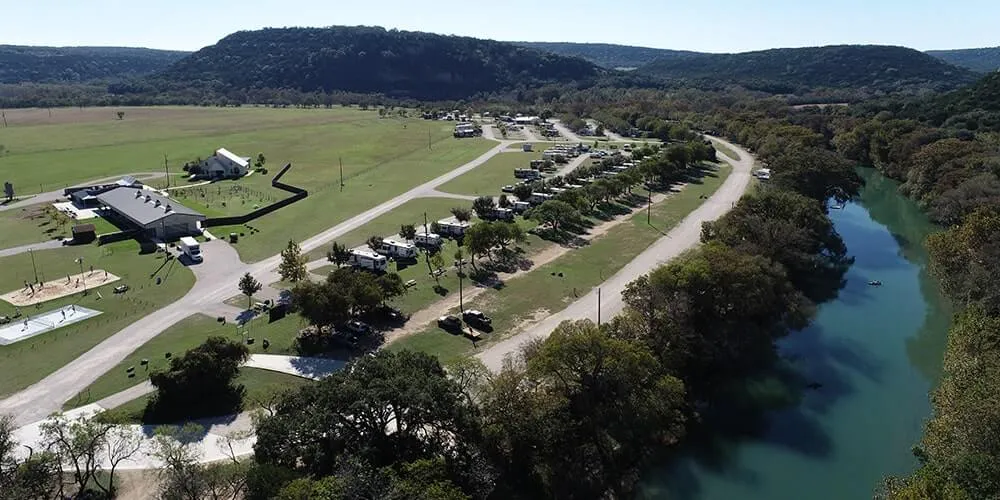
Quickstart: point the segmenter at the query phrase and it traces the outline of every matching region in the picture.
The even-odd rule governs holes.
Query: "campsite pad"
[[[87,290],[120,280],[119,276],[109,273],[105,274],[103,270],[96,269],[92,271],[87,271],[83,273],[69,276],[69,281],[66,277],[46,282],[42,286],[34,285],[34,294],[27,286],[0,296],[1,299],[15,306],[28,306],[82,292],[85,284]]]

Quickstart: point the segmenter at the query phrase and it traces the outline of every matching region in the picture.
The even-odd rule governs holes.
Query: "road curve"
[[[615,274],[561,311],[551,315],[529,329],[486,349],[476,356],[491,370],[499,371],[506,356],[515,354],[525,342],[538,338],[546,338],[562,321],[584,319],[597,320],[598,290],[601,294],[600,312],[602,320],[607,320],[621,312],[624,306],[621,295],[628,283],[699,244],[702,223],[716,219],[728,212],[746,190],[750,182],[753,158],[747,151],[722,139],[709,137],[713,141],[728,146],[740,156],[739,161],[733,161],[724,155],[717,156],[733,165],[733,171],[715,193],[671,230]]]
[[[204,304],[222,301],[238,293],[236,285],[242,273],[249,272],[264,284],[279,280],[275,268],[280,263],[280,255],[276,255],[262,261],[247,265],[230,266],[206,280],[201,275],[193,288],[179,300],[140,319],[109,337],[79,357],[27,388],[0,401],[0,414],[11,414],[19,426],[39,420],[60,409],[62,403],[75,396],[136,349],[179,321],[201,309]],[[497,145],[474,160],[349,219],[300,243],[303,253],[322,246],[409,201],[434,192],[435,188],[481,165],[517,141],[500,141]],[[207,260],[211,260],[211,254],[206,251]]]

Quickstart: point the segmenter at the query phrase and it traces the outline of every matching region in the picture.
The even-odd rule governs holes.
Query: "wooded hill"
[[[975,71],[985,73],[997,71],[1000,67],[1000,47],[993,47],[989,48],[982,48],[947,50],[933,50],[925,52],[932,56],[954,65]]]
[[[101,47],[47,47],[0,45],[0,83],[14,84],[27,82],[38,83],[79,82],[98,79],[140,76],[160,71],[187,55],[187,52],[160,50],[141,48]]]
[[[815,88],[856,89],[890,92],[924,90],[947,90],[972,82],[976,77],[972,71],[954,66],[915,50],[902,47],[844,45],[840,46],[777,49],[733,54],[703,54],[680,58],[660,59],[640,68],[638,72],[648,75],[688,81],[692,84],[725,81],[752,89],[776,93],[798,93]]]
[[[237,32],[183,59],[159,75],[163,80],[235,88],[288,88],[302,91],[380,93],[390,96],[423,99],[462,99],[478,93],[506,91],[552,82],[562,83],[592,79],[602,74],[603,70],[582,59],[555,55],[507,43],[471,38],[392,30],[376,27],[332,27],[328,28],[287,28]]]
[[[583,58],[599,66],[610,69],[621,68],[638,68],[659,59],[666,59],[681,58],[704,54],[697,52],[600,43],[531,42],[511,42],[518,45],[566,56]]]

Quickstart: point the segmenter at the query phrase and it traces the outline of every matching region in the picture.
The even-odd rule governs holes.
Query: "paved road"
[[[709,138],[731,148],[740,155],[740,160],[735,162],[722,155],[718,156],[734,165],[734,170],[716,192],[663,237],[599,286],[602,297],[600,307],[602,320],[609,319],[623,310],[621,294],[628,283],[695,246],[699,243],[702,223],[716,219],[728,212],[745,191],[749,183],[753,160],[752,156],[742,148],[717,138]],[[499,371],[506,356],[515,354],[526,341],[538,338],[546,338],[561,322],[568,320],[589,319],[596,321],[598,287],[563,310],[552,315],[525,331],[488,348],[477,356],[492,370]]]
[[[527,142],[552,142],[550,141],[542,141],[534,132],[531,126],[523,126],[522,132]]]
[[[59,189],[53,191],[36,194],[24,200],[12,203],[8,205],[0,206],[0,212],[31,205],[43,203],[49,203],[64,200],[64,189]],[[73,186],[86,186],[98,184],[104,182],[116,181],[126,176],[132,176],[141,180],[163,177],[165,173],[147,172],[142,173],[126,174],[98,179],[76,184]]]
[[[582,154],[575,158],[557,171],[555,174],[557,176],[564,176],[570,173],[578,168],[589,160],[589,154]]]
[[[19,425],[39,420],[58,410],[63,402],[73,397],[122,360],[130,353],[174,324],[202,308],[204,304],[220,302],[236,294],[238,280],[243,273],[249,272],[263,283],[271,283],[279,280],[275,267],[280,263],[280,254],[250,265],[237,265],[222,247],[214,248],[207,243],[202,246],[206,264],[212,263],[214,259],[226,264],[197,266],[198,279],[192,289],[181,299],[135,322],[114,334],[90,350],[40,381],[0,402],[0,414],[12,414]],[[322,246],[413,199],[421,197],[433,191],[439,186],[483,164],[517,141],[501,141],[483,155],[443,175],[431,180],[300,243],[301,250],[305,253]]]
[[[5,257],[24,253],[30,250],[40,250],[62,248],[62,244],[61,240],[55,239],[47,241],[3,249],[0,249],[0,257]]]
[[[578,142],[576,143],[585,142],[578,135],[574,133],[559,120],[557,119],[549,119],[548,122],[552,123],[554,127],[563,137],[572,142]]]

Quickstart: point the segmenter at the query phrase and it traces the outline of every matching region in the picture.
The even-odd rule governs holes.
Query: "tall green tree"
[[[350,250],[344,245],[338,242],[333,242],[330,249],[327,253],[327,257],[328,261],[333,262],[338,268],[347,263],[350,259]]]
[[[289,240],[286,247],[281,253],[281,262],[278,269],[279,274],[282,280],[294,283],[306,279],[307,275],[306,263],[307,259],[302,254],[301,249],[295,241]]]
[[[263,285],[248,272],[241,277],[238,286],[241,292],[248,297],[248,309],[252,304],[252,296],[262,289]]]
[[[843,203],[859,195],[863,181],[855,170],[855,166],[828,150],[817,148],[797,147],[783,151],[770,159],[768,164],[772,171],[772,176],[768,182],[777,187],[798,192],[821,203],[831,198]]]
[[[173,357],[167,369],[151,372],[150,381],[157,391],[147,403],[143,420],[149,422],[166,423],[207,416],[229,415],[240,411],[246,390],[243,385],[235,382],[240,366],[250,357],[246,345],[220,337],[209,337],[204,343],[180,356]]]

